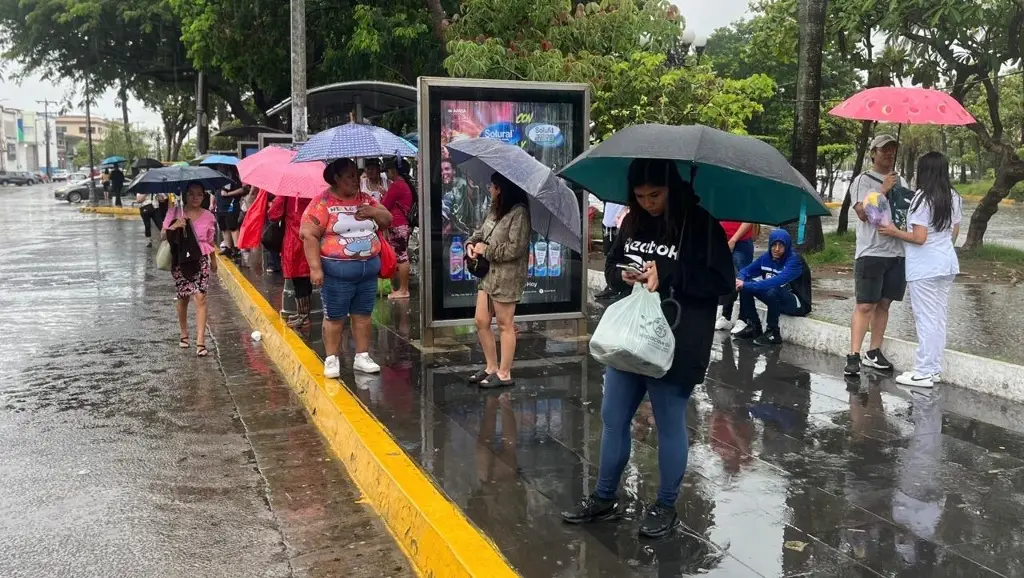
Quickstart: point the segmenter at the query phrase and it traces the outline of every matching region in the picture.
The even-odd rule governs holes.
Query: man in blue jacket
[[[736,288],[740,295],[740,317],[749,320],[746,328],[734,337],[738,339],[753,339],[756,345],[776,345],[782,343],[779,327],[779,315],[805,316],[811,311],[811,278],[809,268],[806,263],[793,249],[790,234],[785,230],[780,228],[772,231],[769,238],[770,249],[738,273]],[[767,331],[763,333],[754,302],[755,297],[767,306]]]

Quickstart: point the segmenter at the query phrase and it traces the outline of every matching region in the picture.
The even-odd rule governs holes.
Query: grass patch
[[[972,196],[981,197],[985,196],[994,184],[994,179],[987,179],[964,184],[960,184],[954,181],[953,186],[962,196]],[[1011,190],[1007,198],[1019,200],[1024,200],[1024,182],[1019,182]]]
[[[824,247],[822,251],[803,254],[811,268],[822,265],[852,265],[855,251],[856,238],[854,231],[849,231],[843,234],[833,232],[824,234]]]
[[[980,263],[998,263],[1018,267],[1024,267],[1024,251],[996,244],[988,244],[970,251],[958,251],[959,257],[962,261],[966,261]]]

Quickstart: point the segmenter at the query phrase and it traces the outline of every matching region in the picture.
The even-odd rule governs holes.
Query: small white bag
[[[601,318],[590,342],[590,353],[598,362],[617,369],[656,378],[662,378],[672,366],[675,349],[675,340],[671,327],[662,310],[659,293],[649,291],[643,283],[637,281],[631,294],[608,307]]]

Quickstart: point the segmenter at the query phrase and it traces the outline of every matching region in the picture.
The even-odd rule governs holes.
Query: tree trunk
[[[873,123],[869,121],[863,121],[857,144],[857,154],[855,164],[852,173],[852,177],[847,189],[838,219],[837,234],[845,234],[849,229],[849,213],[851,206],[851,190],[853,182],[861,172],[865,159],[870,136],[872,131]]]
[[[1013,186],[1024,179],[1024,162],[1014,153],[1009,153],[1001,159],[996,171],[996,178],[993,186],[987,193],[971,216],[969,229],[965,241],[964,249],[969,251],[983,246],[988,224],[992,216],[997,213],[1000,201],[1007,197]]]
[[[442,58],[447,57],[445,27],[443,23],[446,17],[445,12],[440,0],[426,0],[426,6],[427,6],[434,34],[440,44]]]
[[[827,0],[798,0],[798,17],[799,29],[796,119],[792,159],[793,164],[812,184],[816,182],[817,150],[820,131],[820,110],[822,57],[824,50],[824,32]],[[813,252],[821,250],[825,246],[820,218],[808,218],[802,250]]]

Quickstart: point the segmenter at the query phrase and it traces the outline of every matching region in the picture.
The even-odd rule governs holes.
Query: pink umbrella
[[[277,147],[266,147],[260,151],[241,160],[237,166],[240,178],[243,183],[265,190],[274,195],[305,198],[316,198],[327,190],[330,186],[323,180],[322,173],[326,164],[322,162],[291,163],[298,151]]]
[[[931,89],[907,87],[876,87],[859,92],[831,110],[831,115],[855,120],[905,124],[922,124],[962,126],[976,123],[974,117],[958,102],[946,93]]]

